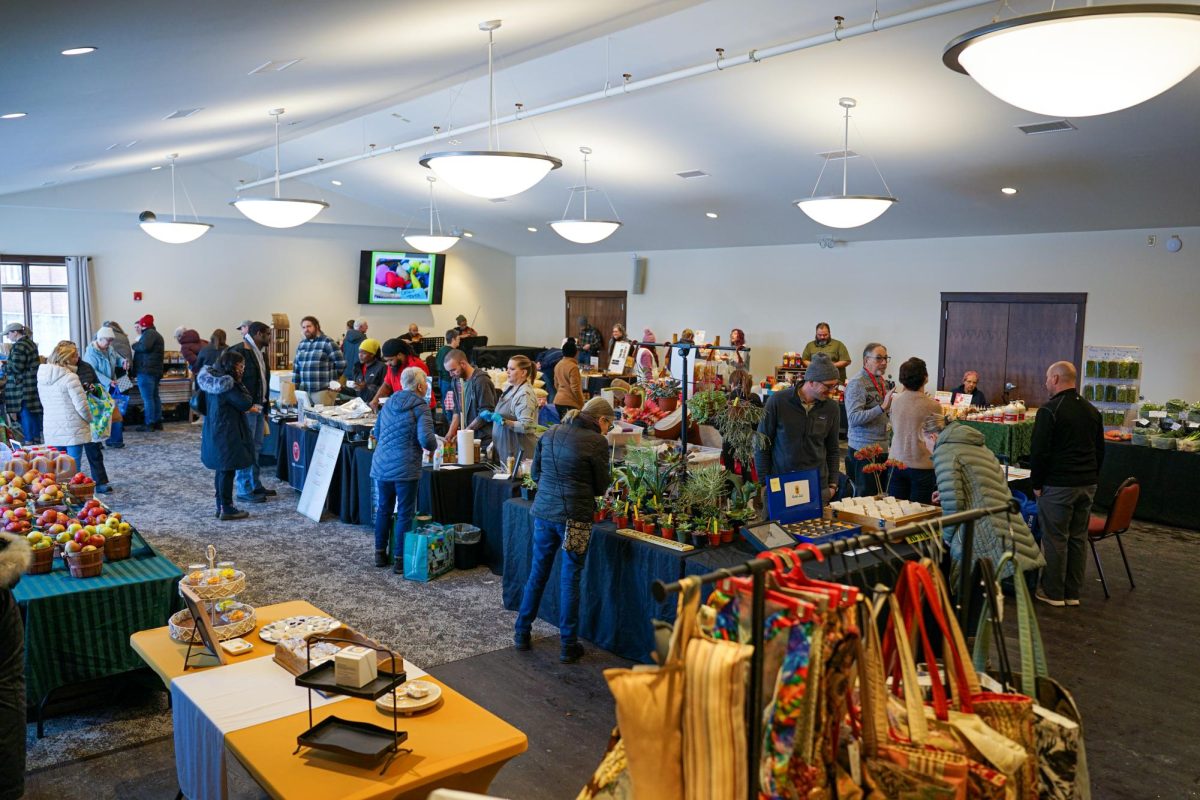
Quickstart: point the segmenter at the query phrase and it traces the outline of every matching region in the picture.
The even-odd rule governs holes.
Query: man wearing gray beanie
[[[768,444],[755,452],[756,467],[760,480],[765,483],[768,476],[813,469],[819,470],[824,501],[829,501],[837,491],[839,470],[839,436],[840,422],[838,404],[828,396],[839,383],[840,373],[826,353],[816,353],[803,376],[803,381],[792,388],[772,393],[765,405],[764,416],[757,429],[767,437]]]

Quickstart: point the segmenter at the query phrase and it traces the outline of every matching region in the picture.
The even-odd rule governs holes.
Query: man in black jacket
[[[573,664],[583,656],[583,648],[578,642],[580,580],[586,553],[572,552],[563,544],[570,528],[579,527],[590,531],[595,497],[604,494],[610,483],[609,445],[605,435],[612,426],[615,415],[612,405],[602,398],[594,398],[567,422],[553,427],[540,438],[535,449],[531,475],[538,483],[538,491],[531,511],[534,522],[531,565],[515,626],[514,647],[518,650],[530,650],[531,630],[556,554],[562,550],[560,577],[560,662]]]
[[[792,388],[772,393],[765,404],[765,412],[757,430],[767,437],[767,445],[755,449],[755,461],[759,480],[765,483],[769,476],[813,469],[818,469],[825,502],[831,500],[838,488],[840,450],[839,445],[840,417],[837,403],[830,399],[830,392],[839,384],[840,374],[827,354],[818,352],[813,357],[803,377],[803,382]]]
[[[262,451],[265,427],[265,416],[269,403],[270,373],[266,366],[263,350],[270,341],[270,328],[264,322],[252,322],[242,341],[232,346],[244,359],[245,367],[241,382],[250,395],[253,403],[260,410],[246,412],[246,418],[254,448],[254,462],[251,466],[237,470],[235,477],[237,500],[253,503],[263,503],[267,497],[277,495],[276,491],[265,487],[260,480],[259,456]]]
[[[144,424],[141,429],[145,431],[162,431],[162,405],[159,392],[159,384],[163,375],[164,351],[164,340],[154,326],[154,316],[147,314],[134,323],[134,328],[141,336],[132,344],[133,356],[133,372],[143,403]]]
[[[1088,522],[1104,454],[1103,426],[1100,413],[1077,393],[1077,371],[1070,362],[1060,361],[1050,366],[1046,374],[1045,386],[1052,398],[1037,411],[1031,444],[1031,481],[1037,498],[1038,514],[1046,565],[1035,597],[1053,606],[1078,606],[1085,571]]]

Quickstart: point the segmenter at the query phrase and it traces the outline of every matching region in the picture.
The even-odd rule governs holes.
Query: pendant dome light
[[[563,238],[578,244],[592,244],[603,240],[614,233],[622,224],[620,221],[588,219],[588,193],[591,191],[588,186],[588,163],[592,148],[580,146],[579,150],[583,157],[583,166],[584,180],[582,189],[583,199],[583,219],[574,219],[566,218],[575,192],[580,191],[579,187],[571,187],[563,219],[549,223],[552,229]],[[617,216],[614,207],[613,214]]]
[[[199,222],[181,222],[176,219],[175,164],[178,154],[170,154],[170,164],[172,191],[172,218],[170,222],[158,221],[154,212],[148,210],[141,213],[139,220],[140,226],[147,234],[164,243],[177,244],[191,242],[208,232],[213,225]]]
[[[808,199],[793,201],[804,213],[819,224],[837,228],[850,228],[862,226],[876,219],[888,210],[898,200],[890,195],[890,190],[876,166],[876,171],[889,196],[847,195],[848,165],[850,153],[848,146],[848,128],[851,108],[856,107],[857,102],[854,98],[844,97],[839,99],[839,104],[844,110],[844,132],[842,157],[843,169],[842,195],[814,196],[829,158],[823,166],[813,190],[813,196]]]
[[[264,226],[276,228],[292,228],[308,222],[323,210],[330,206],[326,203],[314,200],[280,198],[279,137],[280,117],[285,113],[285,109],[279,108],[268,112],[275,120],[275,160],[274,197],[265,198],[253,197],[240,197],[230,203],[249,219]]]
[[[459,242],[459,236],[443,235],[441,224],[434,197],[434,184],[437,179],[431,175],[426,178],[429,183],[430,203],[429,228],[429,234],[406,234],[404,238],[407,243],[419,252],[432,254],[443,253]],[[437,226],[438,232],[434,234],[434,221],[437,217]]]
[[[1089,6],[998,20],[966,33],[946,45],[942,60],[948,68],[969,75],[991,94],[1012,105],[1039,114],[1060,117],[1080,117],[1110,113],[1142,103],[1174,86],[1200,67],[1200,5],[1165,4]]]
[[[496,199],[518,194],[537,184],[552,170],[562,166],[562,161],[549,155],[499,150],[495,118],[495,100],[493,54],[494,48],[494,31],[502,25],[499,19],[479,23],[479,29],[488,33],[488,84],[489,90],[488,129],[488,151],[448,151],[428,153],[420,159],[419,164],[433,170],[440,178],[461,191],[481,198]]]

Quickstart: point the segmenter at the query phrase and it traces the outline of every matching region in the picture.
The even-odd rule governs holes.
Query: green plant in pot
[[[677,405],[681,384],[677,379],[668,376],[651,381],[647,387],[647,391],[651,399],[653,399],[662,411],[669,413],[674,411]]]
[[[521,494],[524,499],[529,500],[533,500],[536,494],[537,488],[537,482],[530,475],[526,474],[521,478]]]

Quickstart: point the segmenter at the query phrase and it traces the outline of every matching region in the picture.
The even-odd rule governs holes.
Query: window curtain
[[[92,315],[91,259],[87,256],[69,256],[65,257],[68,279],[69,325],[71,339],[79,346],[81,352],[91,340],[95,330]]]

